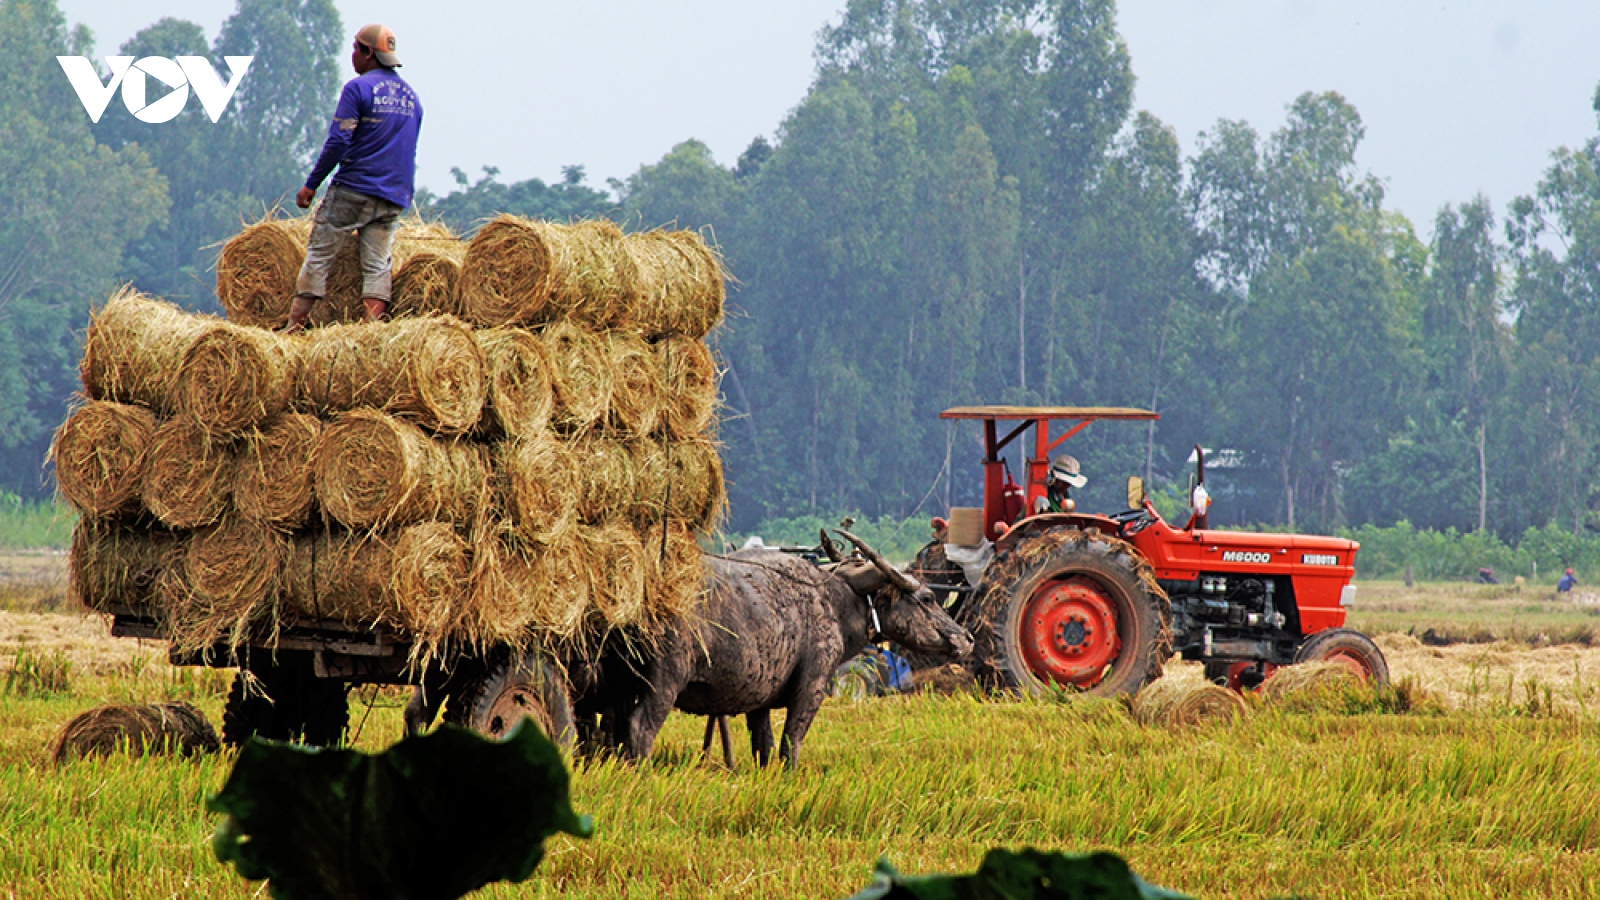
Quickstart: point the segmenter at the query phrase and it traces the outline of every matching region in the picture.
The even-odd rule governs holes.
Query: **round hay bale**
[[[610,363],[613,379],[609,420],[614,429],[626,435],[641,437],[654,433],[660,425],[663,413],[663,391],[660,365],[650,346],[637,336],[613,333],[610,342]]]
[[[977,687],[976,677],[968,667],[960,663],[945,663],[931,668],[913,670],[912,676],[913,690],[921,692],[929,692],[944,695],[951,695],[972,691]]]
[[[484,430],[493,434],[518,438],[532,437],[547,430],[554,405],[551,367],[545,344],[535,335],[521,328],[498,328],[476,331],[475,336],[485,361],[488,387],[488,400],[483,417]]]
[[[314,455],[322,433],[322,424],[315,416],[289,412],[245,436],[236,462],[233,489],[234,504],[240,515],[259,523],[290,529],[308,524],[316,507]]]
[[[473,588],[467,616],[471,623],[462,627],[487,644],[504,643],[523,646],[532,633],[544,632],[557,637],[570,637],[581,627],[588,605],[587,585],[573,563],[570,539],[555,545],[530,545],[502,538],[477,545]]]
[[[142,405],[163,414],[172,412],[176,381],[182,365],[193,344],[221,321],[189,313],[167,302],[154,300],[128,287],[118,291],[91,317],[79,370],[86,394],[92,399]]]
[[[609,626],[618,627],[632,624],[640,620],[645,610],[645,587],[647,563],[643,547],[633,529],[621,522],[609,522],[592,528],[580,528],[575,532],[579,543],[577,560],[588,582],[590,599],[594,608],[602,615]]]
[[[217,264],[217,295],[230,320],[238,324],[276,329],[286,324],[299,272],[303,264],[311,226],[310,215],[294,218],[269,218],[248,226],[225,244]]]
[[[199,709],[183,701],[151,704],[109,704],[81,713],[66,724],[56,738],[51,753],[54,763],[61,764],[75,758],[94,756],[109,756],[122,752],[137,755],[176,753],[187,756],[218,751],[221,745],[216,732]]]
[[[87,517],[106,517],[140,510],[145,457],[157,427],[156,415],[144,407],[104,401],[91,401],[74,410],[55,433],[49,455],[53,462],[60,492],[74,508]]]
[[[696,532],[709,531],[720,519],[726,506],[726,491],[721,460],[716,443],[704,438],[677,442],[667,446],[670,485],[666,493],[668,515],[686,524]]]
[[[701,340],[676,336],[663,339],[653,346],[659,367],[661,389],[663,398],[660,417],[666,433],[680,439],[698,436],[708,429],[715,415],[717,404],[717,370],[715,360],[709,348]]]
[[[1132,702],[1132,712],[1138,722],[1152,726],[1177,727],[1196,725],[1204,721],[1230,720],[1247,714],[1243,698],[1237,693],[1221,686],[1204,682],[1192,683],[1169,678],[1158,680],[1147,685],[1136,694]]]
[[[571,441],[571,458],[576,474],[577,499],[576,510],[581,521],[593,525],[624,516],[633,505],[636,489],[635,459],[628,446],[620,441],[596,435],[591,435]]]
[[[311,620],[336,620],[358,627],[388,626],[408,634],[416,643],[419,652],[426,655],[453,634],[464,611],[472,571],[470,546],[447,524],[434,522],[416,525],[386,534],[359,535],[347,532],[321,532],[296,537],[287,561],[283,584],[284,609],[289,615]]]
[[[69,562],[69,594],[85,608],[102,613],[123,609],[148,610],[154,601],[156,582],[164,568],[174,564],[181,549],[178,538],[165,530],[130,527],[83,517],[75,525],[72,537]]]
[[[639,529],[658,528],[666,514],[667,492],[672,479],[669,455],[665,444],[652,438],[638,438],[628,442],[627,446],[633,457],[634,487],[624,515]]]
[[[444,314],[460,316],[464,313],[460,298],[460,281],[467,246],[441,225],[427,226],[433,233],[412,238],[419,244],[394,271],[389,315],[394,318]]]
[[[626,243],[627,252],[635,264],[637,297],[635,324],[642,333],[651,338],[674,334],[696,339],[705,338],[722,319],[725,300],[725,278],[717,256],[696,233],[688,231],[651,231],[628,235]]]
[[[389,322],[348,324],[313,330],[299,342],[301,354],[296,380],[295,405],[302,411],[325,415],[363,407],[378,408],[440,434],[463,434],[477,426],[486,396],[484,358],[472,333],[464,324],[447,316]]]
[[[652,529],[641,529],[639,535],[646,561],[645,603],[649,614],[656,618],[675,618],[694,612],[699,606],[705,594],[704,583],[705,578],[704,557],[690,529],[681,523],[670,522]]]
[[[636,270],[619,229],[610,221],[600,220],[564,225],[503,215],[482,227],[467,246],[460,286],[463,314],[477,325],[491,327],[514,324],[541,324],[564,315],[602,327],[613,325],[625,314],[628,301],[635,293]]]
[[[355,529],[401,526],[434,519],[471,524],[485,505],[489,466],[483,447],[471,443],[432,438],[416,426],[380,412],[360,409],[345,413],[324,429],[315,457],[315,489],[323,510],[341,523]]]
[[[162,523],[172,528],[191,529],[215,523],[229,509],[236,472],[237,453],[233,443],[213,437],[204,427],[186,418],[172,418],[163,423],[154,431],[146,457],[142,493],[145,505]]]
[[[187,543],[180,572],[163,581],[161,601],[165,606],[167,629],[176,651],[204,650],[221,641],[236,647],[244,642],[253,623],[273,606],[289,549],[288,537],[274,528],[231,515],[215,525],[196,532]]]
[[[284,412],[289,404],[294,384],[293,365],[296,360],[291,341],[265,329],[218,323],[192,342],[178,370],[175,386],[176,411],[219,435],[236,435]]]
[[[542,335],[550,368],[554,405],[551,418],[554,425],[568,433],[578,433],[592,428],[602,420],[610,408],[615,375],[611,367],[611,359],[606,338],[564,321],[550,327]]]
[[[1351,691],[1360,689],[1363,685],[1361,677],[1349,667],[1333,662],[1307,662],[1278,668],[1261,684],[1262,697],[1269,702],[1293,701],[1297,704],[1312,707],[1325,704],[1335,704]]]
[[[501,490],[513,532],[526,541],[542,544],[557,543],[565,537],[577,520],[577,471],[571,448],[565,442],[547,434],[499,445],[497,456]]]

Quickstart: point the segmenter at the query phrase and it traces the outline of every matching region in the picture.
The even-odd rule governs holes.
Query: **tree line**
[[[418,207],[464,231],[501,210],[559,219],[609,215],[633,230],[667,225],[699,229],[720,248],[731,274],[728,321],[715,336],[724,366],[724,445],[735,524],[848,509],[896,517],[974,503],[979,489],[977,428],[938,420],[947,406],[984,403],[1142,406],[1163,414],[1152,427],[1099,422],[1069,442],[1091,477],[1086,506],[1120,506],[1122,475],[1142,474],[1167,495],[1184,491],[1192,446],[1212,448],[1215,520],[1318,530],[1397,523],[1519,536],[1527,529],[1600,530],[1599,405],[1600,291],[1600,138],[1553,152],[1545,177],[1500,213],[1479,196],[1440,209],[1428,237],[1386,202],[1382,182],[1354,162],[1365,131],[1358,111],[1335,91],[1301,93],[1269,131],[1222,119],[1185,151],[1171,127],[1133,106],[1134,69],[1109,0],[858,0],[818,36],[816,78],[774,136],[756,138],[731,166],[691,139],[604,189],[588,185],[582,166],[567,166],[558,181],[500,182],[493,168],[441,195],[421,192]],[[67,30],[51,0],[0,0],[0,129],[0,167],[12,213],[0,220],[0,441],[8,486],[37,494],[42,446],[71,389],[77,336],[90,301],[117,279],[205,308],[215,244],[299,183],[337,92],[341,38],[343,32],[330,0],[242,0],[209,52],[259,55],[221,126],[188,112],[175,126],[144,126],[113,107],[101,124],[37,110],[76,102],[50,56],[84,50],[91,36]],[[136,55],[206,54],[198,27],[166,19],[132,39]]]

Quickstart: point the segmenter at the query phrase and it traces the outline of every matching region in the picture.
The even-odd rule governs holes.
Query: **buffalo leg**
[[[780,756],[788,768],[792,769],[796,766],[801,745],[811,724],[820,708],[828,681],[827,674],[803,673],[800,683],[808,686],[800,689],[793,701],[788,707],[780,751]]]
[[[722,747],[725,765],[730,771],[736,767],[731,747],[731,741],[728,717],[724,714],[716,717]]]
[[[770,763],[774,744],[770,715],[770,709],[760,709],[747,714],[747,724],[751,733],[752,751],[758,765],[764,767]]]
[[[687,681],[687,665],[668,666],[656,667],[648,676],[649,688],[642,699],[629,711],[625,724],[625,741],[622,749],[624,757],[633,760],[643,760],[650,755],[655,739],[671,712]],[[668,648],[663,648],[663,659],[672,659],[672,654]]]

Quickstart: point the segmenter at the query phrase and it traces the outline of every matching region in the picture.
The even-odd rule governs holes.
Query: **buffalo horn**
[[[819,534],[821,539],[820,546],[824,553],[833,563],[840,563],[843,559],[843,555],[839,548],[828,535],[825,529],[819,529]]]
[[[909,593],[914,593],[922,589],[923,585],[916,579],[890,565],[883,557],[862,540],[851,533],[842,529],[834,529],[837,533],[852,543],[859,552],[874,564],[897,588]]]

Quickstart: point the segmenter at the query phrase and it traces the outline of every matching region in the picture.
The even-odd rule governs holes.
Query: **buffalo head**
[[[893,567],[866,543],[847,531],[839,530],[839,534],[848,540],[865,559],[845,562],[836,570],[856,594],[865,599],[876,618],[874,624],[882,636],[914,652],[935,656],[962,657],[969,653],[973,645],[972,637],[938,605],[931,590],[915,578]]]

